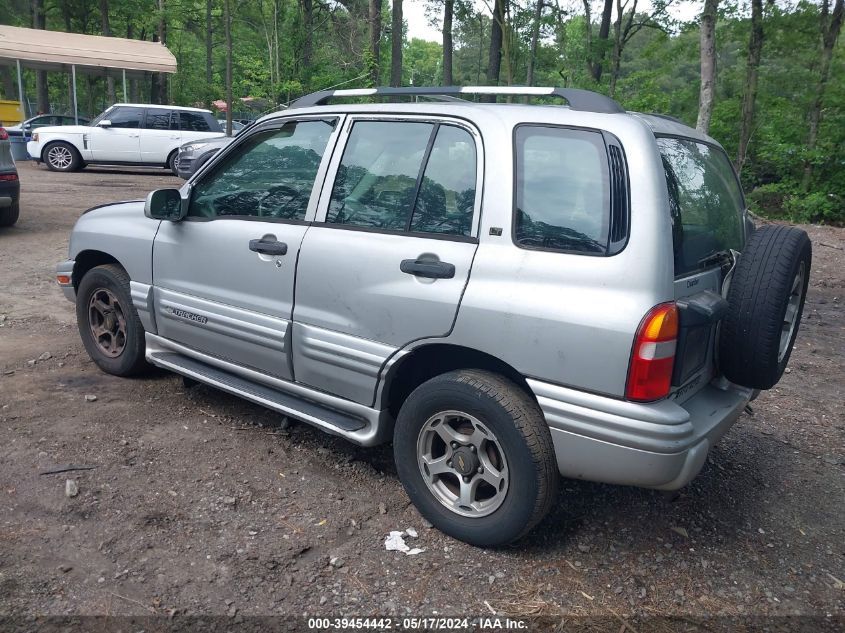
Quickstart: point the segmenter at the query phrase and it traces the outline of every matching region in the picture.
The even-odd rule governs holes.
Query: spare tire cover
[[[721,371],[731,382],[755,389],[769,389],[777,383],[785,370],[799,327],[809,281],[811,258],[811,242],[806,232],[794,227],[779,225],[767,225],[758,228],[750,235],[736,265],[727,294],[729,310],[721,325],[719,345],[719,363]]]

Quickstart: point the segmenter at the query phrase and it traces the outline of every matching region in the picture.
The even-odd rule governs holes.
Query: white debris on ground
[[[420,554],[426,550],[419,548],[410,548],[406,543],[404,539],[405,535],[412,538],[417,538],[418,534],[414,528],[409,528],[403,531],[391,531],[385,540],[385,549],[388,551],[400,551],[410,556]]]

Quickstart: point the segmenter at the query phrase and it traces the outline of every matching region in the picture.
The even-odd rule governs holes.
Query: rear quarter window
[[[610,178],[607,152],[602,134],[595,131],[539,126],[523,125],[516,128],[515,138],[516,148],[514,242],[521,247],[585,254],[602,255],[607,253],[610,218]]]

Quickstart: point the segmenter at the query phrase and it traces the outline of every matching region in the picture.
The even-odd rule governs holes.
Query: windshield
[[[675,270],[675,276],[685,275],[707,265],[709,256],[728,249],[740,251],[743,245],[742,214],[744,205],[742,193],[734,171],[724,151],[714,146],[692,140],[665,137],[657,139],[667,183],[672,221]]]
[[[111,106],[99,115],[92,120],[88,125],[91,126],[96,126],[101,120],[105,119],[110,112],[114,109],[114,106]],[[79,124],[83,124],[81,120]]]

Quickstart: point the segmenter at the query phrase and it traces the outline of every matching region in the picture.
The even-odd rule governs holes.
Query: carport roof
[[[64,70],[75,65],[79,71],[97,74],[114,74],[118,70],[126,70],[127,74],[149,72],[175,73],[177,69],[176,59],[166,47],[160,43],[121,38],[97,36],[0,25],[0,63],[13,63],[18,60],[27,67],[49,70]]]

